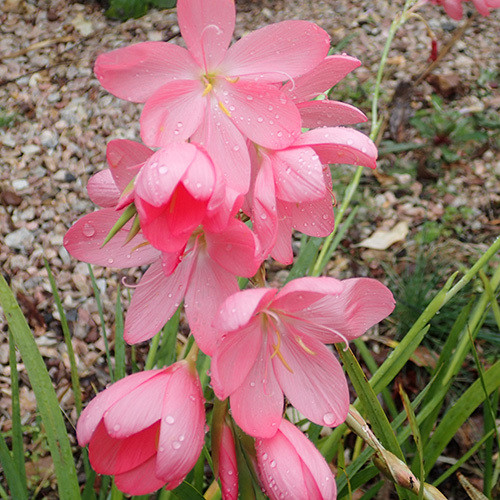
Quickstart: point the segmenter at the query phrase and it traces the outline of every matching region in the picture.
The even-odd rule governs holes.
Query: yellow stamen
[[[303,341],[301,337],[297,336],[294,338],[304,351],[311,355],[316,355],[317,353],[308,348]]]
[[[230,83],[236,83],[238,81],[240,77],[235,77],[231,78],[229,77],[224,78]]]
[[[223,103],[219,101],[219,103],[218,101],[219,106],[226,115],[231,118],[231,114],[227,108],[225,107]]]
[[[213,86],[211,83],[208,83],[204,90],[202,94],[202,97],[204,97],[212,90]]]
[[[278,356],[278,357],[288,371],[293,374],[293,371],[284,358],[281,352],[280,353],[281,340],[281,336],[278,330],[274,329],[277,335],[277,339],[278,339],[277,345],[273,345],[274,350],[270,358],[271,359],[276,356]]]
[[[169,212],[172,213],[174,212],[176,202],[177,194],[178,194],[177,190],[175,190],[171,199],[169,208]]]

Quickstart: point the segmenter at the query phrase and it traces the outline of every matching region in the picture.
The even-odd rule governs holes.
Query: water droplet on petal
[[[273,468],[277,467],[276,466],[276,461],[274,460],[273,459],[270,463],[270,467]]]
[[[168,167],[164,166],[161,166],[159,169],[159,173],[162,174],[166,174],[168,171]]]
[[[323,417],[323,422],[328,426],[332,425],[335,421],[335,415],[332,413],[326,413]]]
[[[85,223],[82,230],[84,236],[88,237],[92,237],[95,233],[95,228],[89,223]]]
[[[258,117],[257,120],[260,124],[261,123],[265,120],[261,117]]]
[[[115,431],[119,431],[121,427],[120,424],[116,424],[113,426],[113,430]]]
[[[109,265],[112,265],[114,261],[114,259],[112,258],[108,258],[107,262],[108,262]]]
[[[164,420],[167,424],[171,425],[175,423],[175,420],[173,416],[169,415],[167,416],[166,416]]]
[[[177,441],[174,441],[172,444],[172,448],[175,450],[177,450],[181,447],[181,443]]]

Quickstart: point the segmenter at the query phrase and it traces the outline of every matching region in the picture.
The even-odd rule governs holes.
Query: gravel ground
[[[169,39],[179,44],[175,11],[152,12],[140,19],[119,23],[106,18],[97,3],[71,3],[58,0],[43,1],[4,0],[0,12],[0,117],[13,116],[12,124],[0,128],[0,264],[27,315],[64,405],[74,420],[65,348],[44,265],[44,257],[54,272],[70,322],[84,386],[91,393],[90,382],[103,387],[108,381],[104,366],[100,322],[86,264],[75,262],[62,247],[63,235],[77,218],[95,209],[84,188],[90,176],[105,167],[105,146],[113,138],[139,139],[139,114],[142,106],[119,100],[102,89],[91,71],[97,54],[140,41]],[[447,202],[470,206],[477,210],[475,226],[467,227],[471,238],[447,247],[450,254],[477,255],[498,232],[500,189],[500,162],[497,151],[487,149],[477,159],[457,165],[465,171],[452,179],[458,191],[446,200],[407,174],[398,174],[397,181],[410,185],[405,195],[398,194],[397,188],[368,177],[361,187],[366,204],[359,213],[360,223],[351,238],[365,238],[377,227],[389,227],[404,219],[413,230],[425,219],[440,219]],[[351,37],[344,50],[364,63],[339,89],[355,88],[358,82],[373,82],[390,23],[403,1],[372,0],[254,1],[238,0],[236,38],[267,24],[288,19],[304,19],[315,21],[331,35],[333,47]],[[458,76],[460,91],[454,107],[499,110],[499,94],[480,97],[466,93],[484,70],[500,72],[499,29],[500,11],[488,19],[477,17],[434,73],[440,75],[451,73]],[[400,31],[389,54],[389,63],[383,89],[388,96],[399,81],[417,75],[426,67],[431,43],[422,20],[413,19]],[[336,275],[361,274],[382,275],[379,265],[382,260],[394,261],[406,243],[401,243],[385,257],[370,249],[360,253],[360,262],[353,267],[345,254],[334,259]],[[95,274],[103,299],[105,316],[110,336],[118,283],[125,275],[130,283],[141,274],[139,269],[124,272],[95,268]],[[7,329],[0,314],[0,429],[9,429],[9,379]],[[441,9],[428,5],[420,10],[442,45],[451,38],[452,31],[461,24],[446,18]],[[425,105],[432,90],[428,82],[422,82],[411,106],[416,109]],[[22,395],[26,422],[32,419],[35,406],[29,386],[23,386]],[[390,175],[393,157],[381,161],[382,170]],[[273,264],[278,281],[285,271]]]

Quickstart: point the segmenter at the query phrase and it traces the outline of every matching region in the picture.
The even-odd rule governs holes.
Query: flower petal
[[[219,309],[225,299],[239,290],[238,284],[235,275],[227,271],[215,262],[211,258],[205,250],[199,250],[191,275],[185,298],[185,309],[188,322],[192,333],[200,349],[207,355],[214,355],[217,333],[212,324]]]
[[[124,439],[145,429],[161,419],[162,401],[165,386],[169,383],[170,373],[164,369],[124,396],[105,412],[104,417],[104,421],[107,432],[112,439]]]
[[[291,97],[299,102],[308,101],[327,91],[334,86],[340,81],[349,73],[361,65],[361,62],[356,58],[346,55],[332,55],[327,57],[311,70],[305,74],[293,80],[286,82],[283,88]]]
[[[244,194],[248,191],[250,179],[250,162],[248,150],[245,140],[241,133],[226,114],[220,107],[216,99],[210,98],[205,110],[205,115],[198,129],[193,135],[192,140],[204,146],[215,164],[221,172],[227,185],[239,193]]]
[[[142,464],[149,459],[156,455],[156,441],[159,431],[159,422],[156,423],[129,437],[122,439],[115,439],[108,434],[105,425],[101,422],[94,433],[89,444],[89,458],[94,469],[97,473],[111,475],[118,474],[129,471]]]
[[[152,147],[159,147],[167,145],[172,142],[183,142],[191,136],[201,123],[206,104],[206,100],[202,95],[204,88],[202,82],[197,80],[176,80],[167,83],[158,89],[147,101],[143,109],[140,119],[141,137],[144,143]]]
[[[246,326],[251,320],[253,316],[257,314],[270,303],[277,292],[277,289],[271,288],[256,288],[243,290],[229,297],[222,305],[219,312],[219,316],[215,321],[215,326],[222,332],[234,331]]]
[[[156,477],[155,475],[156,461],[156,455],[139,466],[131,470],[124,473],[115,475],[114,480],[117,488],[121,491],[129,495],[145,495],[153,493],[165,485],[165,481]]]
[[[243,382],[257,360],[257,356],[261,350],[262,340],[262,333],[257,322],[253,321],[248,325],[236,331],[226,334],[220,335],[216,350],[213,357],[211,367],[213,388],[215,393],[220,400],[224,400],[238,388]]]
[[[124,243],[129,234],[130,224],[125,225],[106,245],[102,246],[105,239],[121,214],[113,209],[107,208],[83,216],[68,231],[64,237],[63,243],[67,251],[75,258],[93,264],[108,267],[127,268],[149,264],[159,257],[159,252],[145,241],[141,234],[136,235],[130,242]]]
[[[278,232],[278,219],[275,189],[275,184],[271,161],[268,155],[262,154],[262,161],[257,174],[253,191],[252,206],[252,222],[256,233],[260,241],[262,258],[267,258],[275,244]]]
[[[277,151],[270,154],[276,187],[276,197],[284,201],[300,203],[306,201],[312,201],[324,197],[326,193],[326,188],[324,180],[322,163],[314,150],[310,147],[291,147],[281,151]]]
[[[139,142],[122,139],[116,139],[109,142],[107,146],[106,153],[107,161],[114,181],[121,192],[127,187],[139,170],[141,165],[155,152]]]
[[[207,74],[216,68],[224,56],[231,40],[235,24],[235,6],[232,0],[196,0],[178,0],[177,5],[178,23],[183,37],[190,53]]]
[[[133,295],[131,303],[126,316],[124,338],[127,343],[134,344],[150,339],[161,329],[174,313],[182,301],[189,278],[192,264],[192,258],[186,256],[171,275],[165,276],[162,270],[162,266],[159,260],[152,264],[143,276]]]
[[[326,100],[315,100],[297,104],[302,120],[302,126],[305,128],[328,127],[333,127],[341,125],[350,125],[368,121],[366,115],[352,105],[338,101]]]
[[[376,167],[377,149],[374,143],[365,135],[356,130],[342,127],[332,127],[328,128],[319,128],[302,133],[293,146],[306,145],[312,146],[319,156],[322,163],[334,163],[358,165],[374,168]]]
[[[87,184],[87,191],[92,202],[102,207],[113,208],[116,206],[120,197],[120,191],[115,184],[113,178],[109,169],[105,169],[91,176]]]
[[[142,372],[138,372],[119,380],[97,395],[88,405],[83,411],[77,423],[77,435],[79,446],[85,446],[90,440],[104,414],[110,407],[124,396],[151,378],[157,375],[161,370],[149,370]]]
[[[243,37],[229,49],[221,65],[223,73],[231,77],[258,80],[262,82],[280,82],[296,77],[309,71],[321,62],[327,54],[330,46],[330,39],[327,33],[316,24],[306,21],[293,20],[280,22],[266,26]]]
[[[301,278],[290,282],[281,290],[272,306],[292,314],[297,321],[296,326],[301,331],[318,339],[324,343],[334,343],[357,338],[374,325],[389,315],[394,310],[394,299],[388,288],[376,280],[365,278],[355,278],[342,281],[327,277],[320,278]]]
[[[187,475],[197,461],[204,443],[204,428],[205,422],[204,399],[200,383],[198,377],[191,374],[185,361],[178,363],[178,367],[172,374],[171,380],[166,388],[163,401],[162,420],[158,444],[158,450],[156,468],[156,475],[168,481]]]
[[[244,381],[230,396],[230,403],[232,415],[235,421],[244,432],[254,437],[271,437],[276,433],[283,414],[283,406],[284,402],[283,393],[276,379],[271,363],[267,342],[264,342],[256,361]]]
[[[284,265],[289,265],[293,263],[293,252],[291,244],[292,232],[292,220],[286,215],[284,215],[286,212],[280,208],[278,208],[279,217],[278,218],[278,226],[276,242],[271,252],[271,257]],[[288,204],[278,202],[278,207],[281,205],[287,206]]]
[[[273,368],[281,388],[292,405],[311,421],[320,425],[331,427],[337,426],[344,421],[347,415],[349,406],[349,393],[346,379],[340,364],[332,353],[318,340],[305,336],[301,336],[299,330],[292,330],[286,325],[287,331],[283,338],[280,348],[281,355],[289,367],[286,367],[279,356],[273,358]],[[299,343],[296,339],[301,339]]]
[[[225,80],[219,80],[215,89],[217,98],[227,111],[236,127],[247,137],[252,141],[264,147],[274,149],[282,149],[290,145],[301,132],[301,120],[299,111],[293,103],[278,89],[274,86],[240,80],[232,83]]]
[[[262,261],[261,253],[257,239],[248,226],[238,219],[232,219],[223,231],[216,233],[212,233],[206,232],[206,236],[207,250],[213,260],[235,276],[251,277],[255,275]]]
[[[187,50],[179,46],[163,42],[142,42],[105,53],[98,56],[94,67],[94,71],[102,86],[108,91],[119,98],[134,102],[144,102],[157,90],[168,81],[176,79],[191,79],[199,70],[196,63]]]

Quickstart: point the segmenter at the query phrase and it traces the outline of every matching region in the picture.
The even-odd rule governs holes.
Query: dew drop
[[[353,140],[351,139],[349,139],[345,142],[347,142],[347,145],[351,145],[353,144]]]
[[[248,101],[252,101],[253,100],[253,96],[249,95],[247,95],[246,98]]]
[[[116,424],[113,426],[113,430],[115,431],[119,431],[121,427],[120,424]]]
[[[260,215],[260,217],[262,220],[266,220],[267,218],[267,214],[263,213]]]
[[[267,460],[268,456],[267,452],[266,454],[265,452],[262,457],[262,460],[265,461]]]
[[[95,229],[91,224],[87,223],[85,223],[82,230],[84,236],[88,237],[92,237],[95,233]]]
[[[169,415],[167,416],[166,416],[164,420],[165,422],[166,423],[170,425],[174,424],[175,420],[173,416]]]
[[[180,442],[184,441],[185,437],[184,435],[180,435],[178,438],[179,442]]]
[[[280,130],[278,133],[277,131],[277,136],[280,137],[282,137],[283,134]]]
[[[329,426],[332,425],[335,421],[335,415],[332,413],[326,413],[323,417],[323,422],[326,423],[324,424]]]
[[[240,147],[237,145],[236,144],[233,148],[233,151],[239,151]]]
[[[114,260],[113,258],[108,258],[108,261],[107,259],[108,264],[111,264],[109,265],[113,264]]]
[[[256,383],[255,385],[255,382],[250,382],[249,386],[250,384],[250,387],[255,387]]]
[[[155,169],[158,167],[158,162],[155,161],[151,163],[150,168]]]
[[[159,173],[162,174],[166,174],[168,171],[168,167],[164,166],[161,166],[159,169]]]
[[[181,443],[177,441],[175,441],[172,443],[172,447],[175,451],[176,450],[180,449],[181,445]]]
[[[261,117],[258,117],[257,120],[260,124],[261,123],[265,120]]]
[[[182,122],[178,122],[177,124],[177,128],[182,128],[183,127],[183,123]]]
[[[276,461],[274,460],[273,459],[270,463],[270,467],[273,468],[277,467],[276,466]]]

